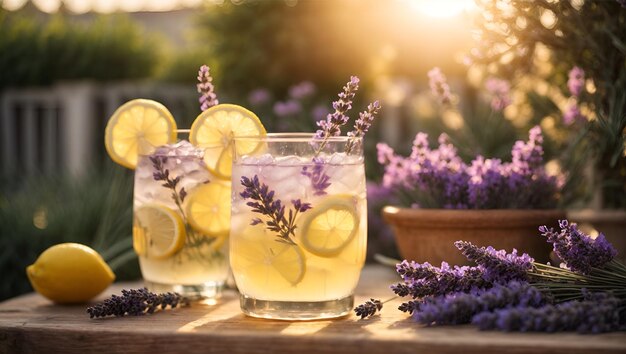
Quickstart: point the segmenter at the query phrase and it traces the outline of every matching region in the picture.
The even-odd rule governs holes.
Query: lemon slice
[[[359,227],[359,217],[356,210],[356,197],[351,195],[333,195],[327,197],[323,200],[311,210],[302,215],[300,223],[300,241],[305,250],[322,257],[330,257],[339,254],[350,242],[355,236]]]
[[[156,259],[164,259],[173,255],[184,247],[186,236],[182,219],[177,213],[167,207],[155,204],[147,204],[138,208],[135,213],[133,232],[133,242],[136,252],[140,255]]]
[[[213,240],[208,247],[207,253],[212,254],[210,253],[215,252],[219,251],[226,241],[228,239],[229,235],[230,234],[226,233],[213,238]]]
[[[262,225],[249,226],[244,230],[242,235],[232,236],[236,238],[231,241],[231,254],[233,271],[236,275],[246,277],[246,282],[254,283],[263,288],[280,288],[280,283],[286,281],[291,285],[296,285],[304,278],[306,267],[305,256],[299,246],[276,241],[274,234],[264,229]]]
[[[156,147],[170,143],[174,143],[176,139],[176,124],[173,117],[166,107],[155,101],[144,99],[135,99],[124,104],[116,110],[108,121],[105,132],[105,148],[113,161],[125,167],[132,169],[136,167],[139,154],[151,154]]]
[[[146,256],[147,248],[147,242],[144,228],[139,224],[137,219],[135,217],[133,225],[133,246],[135,253],[139,256]]]
[[[229,185],[218,181],[213,182],[196,187],[192,191],[186,200],[186,214],[189,224],[196,230],[208,236],[212,236],[216,237],[224,235],[228,235],[230,228],[230,217],[231,189]]]
[[[206,148],[204,160],[209,170],[219,178],[230,179],[232,168],[233,138],[240,136],[264,136],[266,131],[259,119],[254,113],[240,106],[231,104],[219,104],[204,111],[193,122],[190,132],[190,142],[196,146]],[[252,141],[245,143],[238,143],[236,147],[239,154],[249,154],[255,152],[262,144]]]

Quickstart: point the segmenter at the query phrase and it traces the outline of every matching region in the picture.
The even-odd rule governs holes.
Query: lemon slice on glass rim
[[[328,196],[312,209],[306,213],[302,214],[299,224],[299,242],[305,250],[318,256],[323,257],[330,257],[335,256],[341,252],[352,240],[355,236],[359,228],[359,216],[356,209],[356,197],[352,195],[344,194]]]
[[[194,146],[206,148],[204,160],[208,168],[216,177],[227,180],[231,178],[234,138],[242,136],[266,136],[266,130],[257,116],[252,112],[240,106],[232,104],[219,104],[204,111],[195,119],[190,130],[189,140]],[[258,150],[262,144],[252,141],[235,145],[238,154],[249,154]]]
[[[175,142],[177,136],[175,120],[166,107],[158,102],[146,99],[134,99],[120,106],[113,114],[107,124],[105,131],[105,148],[112,160],[121,165],[130,169],[135,169],[139,155],[147,155],[153,153],[156,147]]]
[[[182,219],[176,212],[164,206],[157,204],[146,204],[139,207],[134,213],[135,217],[133,228],[133,245],[137,254],[148,258],[159,259],[165,259],[171,257],[184,247],[186,239],[185,227]]]

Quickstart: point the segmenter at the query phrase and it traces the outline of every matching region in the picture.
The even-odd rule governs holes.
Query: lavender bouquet
[[[511,162],[504,162],[498,159],[489,159],[479,155],[468,165],[457,155],[457,150],[450,142],[447,135],[443,134],[438,138],[439,146],[434,149],[430,149],[427,134],[418,132],[413,143],[411,154],[407,157],[397,155],[392,148],[382,142],[377,145],[378,160],[384,167],[383,186],[392,190],[397,194],[401,202],[407,206],[425,208],[468,209],[545,209],[554,208],[557,204],[560,182],[558,178],[547,174],[543,165],[543,137],[540,127],[536,126],[529,131],[529,141],[516,141],[511,152]]]
[[[415,321],[427,325],[446,325],[471,323],[483,330],[495,329],[506,331],[577,331],[581,333],[597,333],[626,329],[626,266],[614,259],[617,252],[601,233],[595,240],[582,233],[575,224],[560,220],[560,232],[542,225],[538,230],[553,246],[553,250],[563,262],[559,267],[535,262],[528,254],[519,255],[515,249],[510,253],[490,247],[479,247],[464,241],[457,241],[455,245],[475,266],[450,266],[444,262],[438,267],[425,263],[410,262],[405,260],[396,265],[396,269],[403,281],[390,287],[396,295],[408,299],[400,305],[399,309],[412,315]],[[382,309],[384,302],[374,299],[355,307],[355,313],[362,318],[370,317]]]

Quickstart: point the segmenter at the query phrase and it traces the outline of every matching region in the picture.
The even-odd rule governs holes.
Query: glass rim
[[[304,142],[309,143],[313,141],[323,142],[322,141],[343,143],[353,140],[357,141],[363,139],[360,137],[338,136],[334,136],[323,139],[315,139],[315,133],[293,132],[286,132],[282,133],[268,133],[264,135],[235,136],[233,141],[252,141],[275,142],[291,142],[295,143],[300,142]]]

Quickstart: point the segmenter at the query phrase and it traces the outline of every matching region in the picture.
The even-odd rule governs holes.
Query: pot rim
[[[445,209],[423,209],[405,208],[394,206],[385,206],[382,211],[383,220],[397,226],[423,228],[458,228],[462,229],[475,228],[514,228],[522,226],[537,227],[545,224],[556,225],[558,220],[566,219],[566,211],[558,209],[481,209],[467,210]]]

